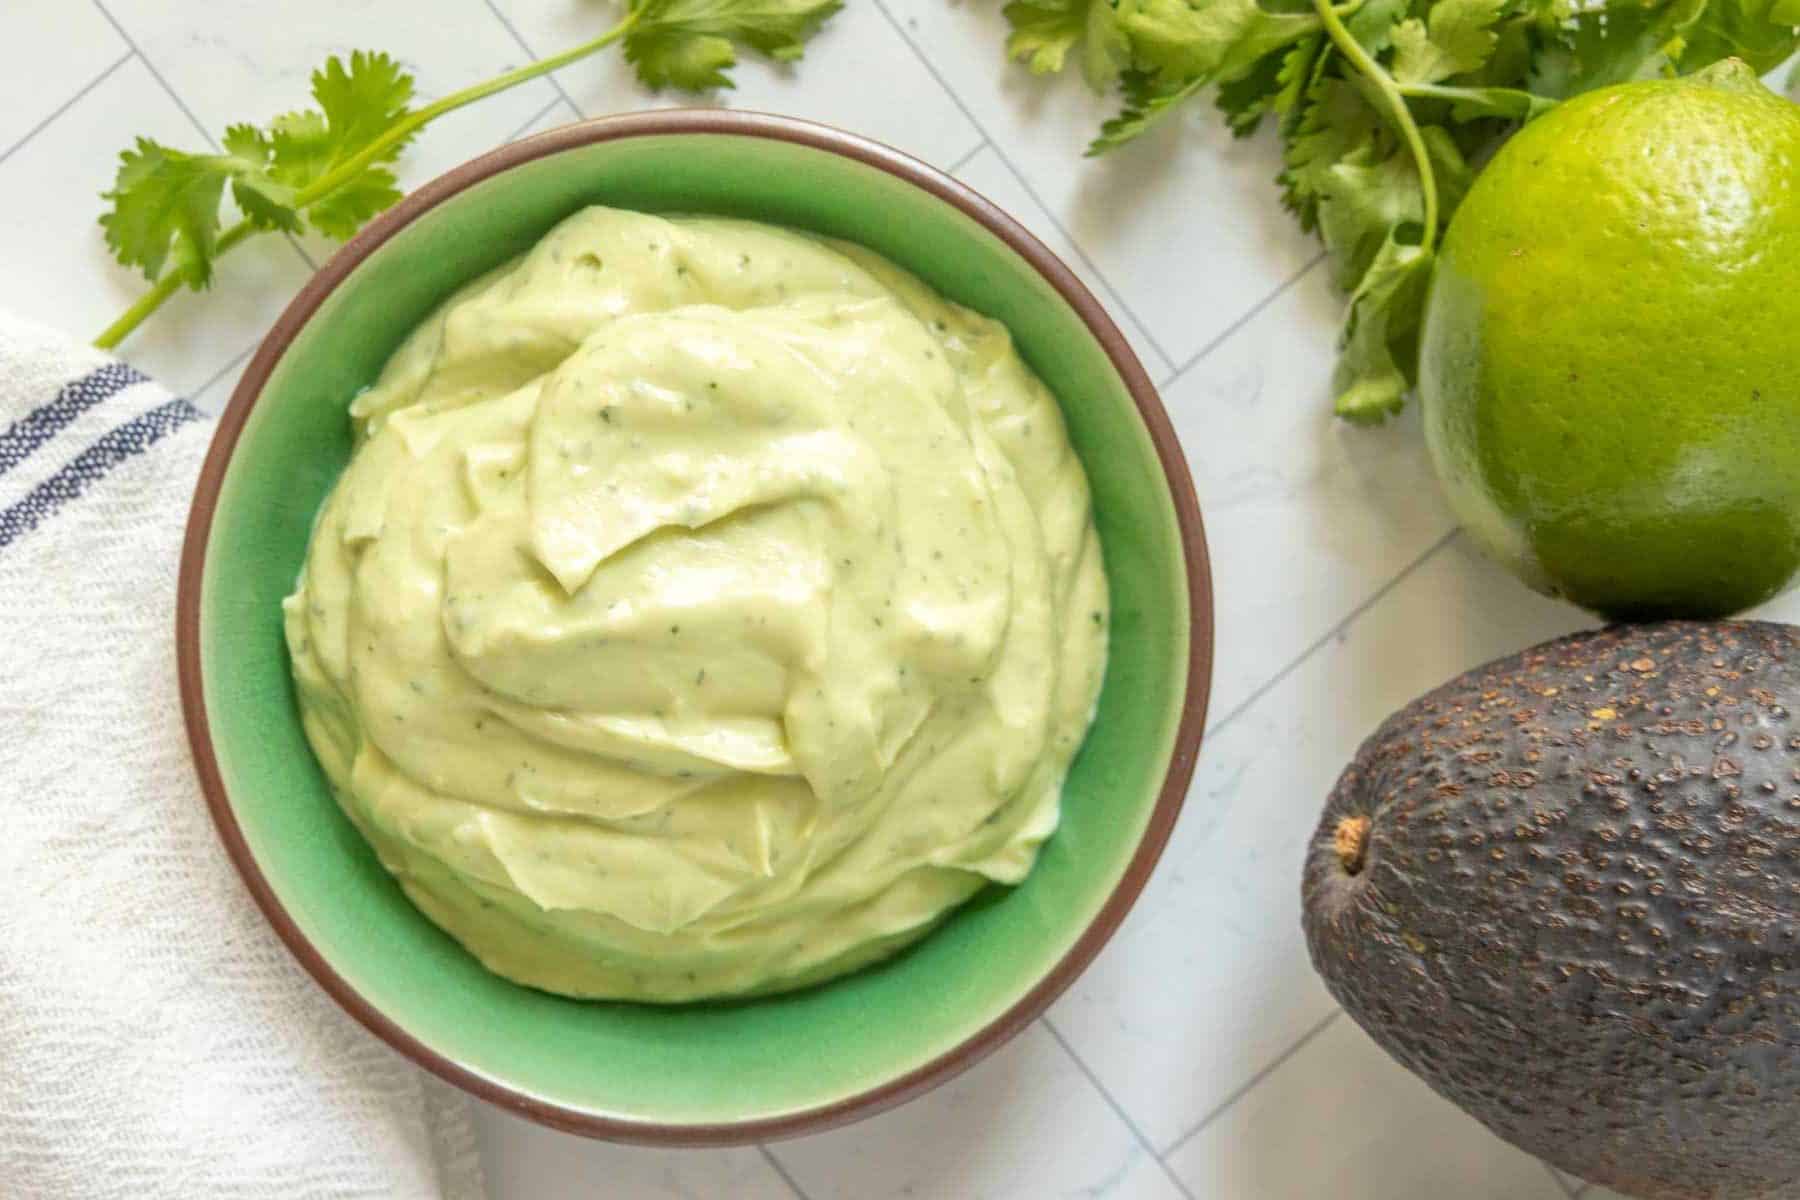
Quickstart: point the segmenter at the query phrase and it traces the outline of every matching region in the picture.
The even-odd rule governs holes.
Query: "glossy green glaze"
[[[896,176],[810,147],[754,137],[688,133],[626,138],[570,148],[510,168],[452,196],[381,245],[334,289],[278,361],[248,419],[222,484],[200,589],[200,668],[213,742],[230,808],[280,905],[345,983],[407,1035],[466,1071],[579,1116],[680,1125],[758,1121],[832,1104],[911,1072],[976,1035],[1036,986],[1078,941],[1122,879],[1151,821],[1185,709],[1196,737],[1207,685],[1203,673],[1187,695],[1191,602],[1173,492],[1131,396],[1094,335],[1038,272],[971,217]],[[671,1008],[569,1001],[497,979],[412,908],[335,806],[297,726],[278,606],[295,581],[314,511],[351,451],[346,407],[408,331],[456,285],[528,247],[557,221],[586,204],[741,215],[855,240],[893,259],[951,298],[1006,322],[1023,354],[1056,392],[1090,477],[1112,590],[1111,660],[1097,721],[1068,781],[1063,825],[1022,887],[985,892],[914,949],[886,964],[821,987],[768,1000]],[[1210,596],[1191,598],[1203,615]]]
[[[1479,177],[1448,230],[1428,307],[1420,367],[1426,431],[1442,479],[1465,524],[1488,549],[1536,587],[1617,618],[1726,615],[1766,599],[1788,585],[1800,563],[1800,232],[1800,108],[1743,78],[1741,65],[1689,80],[1636,83],[1592,92],[1565,103],[1516,134]]]

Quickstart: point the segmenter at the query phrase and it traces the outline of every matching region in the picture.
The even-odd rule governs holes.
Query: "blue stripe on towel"
[[[112,429],[10,507],[0,512],[0,549],[29,532],[68,501],[76,498],[122,462],[143,452],[170,431],[202,415],[187,400],[175,398]]]
[[[111,362],[64,386],[53,400],[29,413],[0,434],[0,476],[17,466],[85,411],[137,383],[147,381],[146,376],[122,362]]]

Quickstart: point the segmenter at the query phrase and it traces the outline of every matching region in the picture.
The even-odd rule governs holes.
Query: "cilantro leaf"
[[[1217,104],[1235,135],[1245,136],[1254,131],[1264,114],[1273,113],[1287,122],[1295,115],[1320,66],[1329,56],[1324,35],[1313,34],[1301,38],[1287,47],[1265,55],[1238,77],[1221,81],[1218,88]]]
[[[1385,126],[1382,118],[1355,87],[1341,78],[1327,76],[1310,87],[1295,130],[1288,139],[1284,156],[1285,168],[1279,179],[1284,188],[1284,204],[1297,214],[1304,229],[1311,230],[1318,225],[1318,208],[1327,177],[1335,164],[1354,153],[1362,151]]]
[[[140,136],[131,150],[122,151],[113,189],[102,196],[114,205],[100,220],[108,244],[121,264],[140,267],[148,279],[157,279],[171,260],[180,278],[194,288],[204,287],[210,282],[212,259],[220,228],[219,207],[229,172],[220,167],[214,156],[186,154]]]
[[[1372,55],[1380,55],[1392,42],[1395,27],[1409,10],[1409,0],[1364,0],[1360,7],[1345,20],[1346,31]]]
[[[1049,74],[1063,70],[1068,52],[1084,37],[1087,21],[1082,0],[1014,0],[1001,10],[1011,29],[1006,41],[1006,52],[1009,58],[1025,63],[1034,74]]]
[[[259,228],[296,232],[300,227],[299,217],[295,211],[293,189],[277,181],[268,174],[268,166],[273,153],[271,141],[262,131],[248,124],[239,124],[227,128],[222,144],[230,164],[221,164],[231,175],[233,197],[244,216]]]
[[[1118,24],[1131,39],[1136,67],[1157,77],[1166,85],[1185,86],[1199,80],[1232,78],[1251,68],[1258,59],[1320,29],[1320,19],[1311,12],[1268,12],[1254,0],[1206,0],[1198,6],[1186,0],[1120,0]]]
[[[248,125],[227,129],[227,147],[235,130],[247,148],[254,146],[263,154],[263,171],[237,179],[231,191],[248,218],[265,227],[299,231],[299,218],[292,213],[302,194],[338,171],[350,171],[344,182],[305,206],[307,220],[324,236],[346,241],[372,216],[401,198],[393,174],[380,165],[398,158],[410,139],[389,139],[362,169],[351,169],[351,163],[408,117],[413,78],[388,55],[356,49],[347,62],[333,55],[313,75],[313,97],[320,108],[275,116],[266,135]]]
[[[1409,227],[1416,232],[1422,219],[1423,199],[1419,177],[1409,153],[1400,149],[1376,159],[1373,144],[1368,142],[1355,153],[1329,165],[1319,176],[1318,221],[1321,235],[1333,257],[1336,280],[1344,290],[1355,289],[1397,227]]]
[[[625,54],[643,83],[655,91],[669,85],[692,92],[733,87],[727,72],[737,61],[737,49],[741,45],[782,63],[800,59],[806,42],[842,5],[842,0],[632,0],[630,28],[624,39]]]
[[[1221,103],[1248,125],[1259,116],[1264,95],[1277,84],[1281,65],[1269,57],[1318,32],[1321,24],[1314,13],[1268,11],[1255,0],[1117,0],[1117,27],[1130,43],[1133,66],[1119,76],[1125,103],[1121,113],[1106,122],[1086,153],[1094,155],[1110,151],[1137,137],[1207,85],[1217,83],[1230,89]]]
[[[1062,71],[1069,52],[1080,45],[1082,72],[1090,86],[1101,92],[1115,80],[1130,60],[1130,46],[1118,23],[1112,0],[1013,0],[1002,11],[1011,28],[1006,44],[1008,57],[1026,64],[1035,75]]]
[[[1615,0],[1605,8],[1585,8],[1573,14],[1531,66],[1527,87],[1533,93],[1562,99],[1603,86],[1658,75],[1670,62],[1672,51],[1678,49],[1684,33],[1702,17],[1710,0],[1667,0],[1643,4],[1632,0]]]
[[[1289,55],[1289,50],[1277,50],[1258,59],[1250,69],[1235,79],[1223,82],[1217,88],[1216,105],[1225,116],[1229,127],[1236,136],[1247,136],[1255,130],[1279,93],[1284,63]]]
[[[317,109],[285,114],[274,119],[264,143],[268,149],[267,183],[246,179],[233,188],[243,206],[242,192],[251,188],[263,194],[272,203],[295,204],[303,193],[340,171],[349,171],[348,177],[326,194],[305,204],[306,219],[320,234],[345,241],[371,217],[397,201],[400,195],[393,174],[379,165],[395,160],[411,138],[390,139],[359,171],[350,165],[406,118],[414,90],[413,79],[388,54],[355,51],[347,63],[334,55],[310,77]],[[298,221],[277,227],[297,230]],[[274,187],[285,189],[285,202]]]
[[[341,241],[348,240],[373,217],[399,201],[403,195],[392,172],[384,168],[370,166],[307,208],[308,220],[317,231],[330,238]]]
[[[1529,7],[1533,0],[1515,0],[1506,14],[1493,28],[1496,38],[1494,48],[1484,64],[1476,70],[1460,76],[1455,83],[1474,87],[1496,87],[1517,88],[1525,78],[1531,61],[1545,37],[1540,17]]]
[[[694,35],[680,38],[653,40],[627,40],[626,55],[636,68],[641,81],[654,91],[670,84],[692,92],[735,87],[726,72],[737,63],[736,50],[728,37],[713,35]]]
[[[1341,344],[1341,357],[1334,376],[1335,410],[1338,416],[1359,424],[1377,424],[1401,410],[1411,383],[1425,296],[1434,258],[1420,247],[1389,239],[1384,243],[1351,296]]]
[[[1287,124],[1296,118],[1303,100],[1319,69],[1329,59],[1323,35],[1313,35],[1294,44],[1285,54],[1277,80],[1277,89],[1269,102],[1269,108]]]
[[[324,116],[324,132],[333,161],[339,163],[366,149],[405,116],[415,88],[413,80],[394,59],[382,52],[354,51],[347,69],[342,59],[332,55],[311,77],[312,94]],[[406,145],[404,141],[389,145],[375,161],[392,162]]]
[[[334,153],[333,140],[325,117],[315,109],[279,115],[270,122],[269,141],[273,157],[280,160],[280,175],[292,185],[303,185],[320,177],[330,168]]]
[[[1499,39],[1493,28],[1502,14],[1508,0],[1439,0],[1431,8],[1425,22],[1416,17],[1404,20],[1393,31],[1394,59],[1391,73],[1399,83],[1433,83],[1481,68],[1493,52]]]
[[[1104,122],[1099,133],[1086,150],[1087,156],[1094,156],[1111,151],[1141,136],[1152,126],[1173,112],[1183,102],[1199,91],[1207,81],[1201,77],[1185,85],[1165,89],[1152,75],[1133,69],[1122,73],[1121,82],[1125,103],[1120,113]]]
[[[1692,71],[1731,56],[1745,60],[1758,75],[1766,74],[1789,58],[1800,45],[1795,26],[1800,24],[1800,0],[1713,0],[1683,35],[1683,44],[1678,57],[1682,72]]]
[[[1132,52],[1129,40],[1118,24],[1117,11],[1111,0],[1088,0],[1086,36],[1083,45],[1082,65],[1084,78],[1095,91],[1103,91],[1116,80],[1131,61]],[[1787,0],[1797,4],[1800,0]]]

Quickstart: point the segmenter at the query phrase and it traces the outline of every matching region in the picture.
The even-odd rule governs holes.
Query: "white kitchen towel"
[[[267,927],[219,845],[195,780],[178,701],[173,638],[177,560],[191,492],[212,421],[134,370],[53,332],[0,314],[0,1194],[11,1200],[412,1197],[480,1198],[484,1193],[468,1105],[461,1095],[408,1063],[345,1016],[299,968]]]

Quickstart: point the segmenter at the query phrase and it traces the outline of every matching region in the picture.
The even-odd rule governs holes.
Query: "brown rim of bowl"
[[[742,1144],[818,1132],[875,1114],[940,1084],[994,1051],[1041,1014],[1089,963],[1112,935],[1144,886],[1170,835],[1195,767],[1207,708],[1213,643],[1210,567],[1195,490],[1177,439],[1154,387],[1126,341],[1091,293],[1055,255],[992,202],[934,168],[877,142],[812,122],[764,114],[692,108],[597,118],[541,133],[491,151],[433,180],[381,215],[337,252],[296,295],[264,338],[222,414],[196,485],[179,568],[176,636],[181,702],[199,781],[225,848],[264,915],[299,962],[336,1002],[370,1031],[416,1063],[465,1091],[548,1127],[614,1141],[681,1146]],[[545,1101],[477,1073],[424,1045],[352,988],[300,931],[254,860],[230,805],[211,743],[200,663],[199,606],[207,543],[224,476],[242,429],[268,377],[292,340],[333,289],[379,246],[446,198],[521,163],[574,148],[622,137],[715,134],[773,139],[825,151],[883,170],[959,209],[1011,248],[1057,290],[1099,341],[1130,392],[1153,442],[1171,492],[1186,562],[1190,615],[1190,645],[1186,694],[1168,771],[1142,838],[1122,877],[1094,919],[1060,961],[1011,1007],[955,1047],[902,1076],[828,1104],[767,1118],[715,1124],[672,1124],[611,1118]]]

